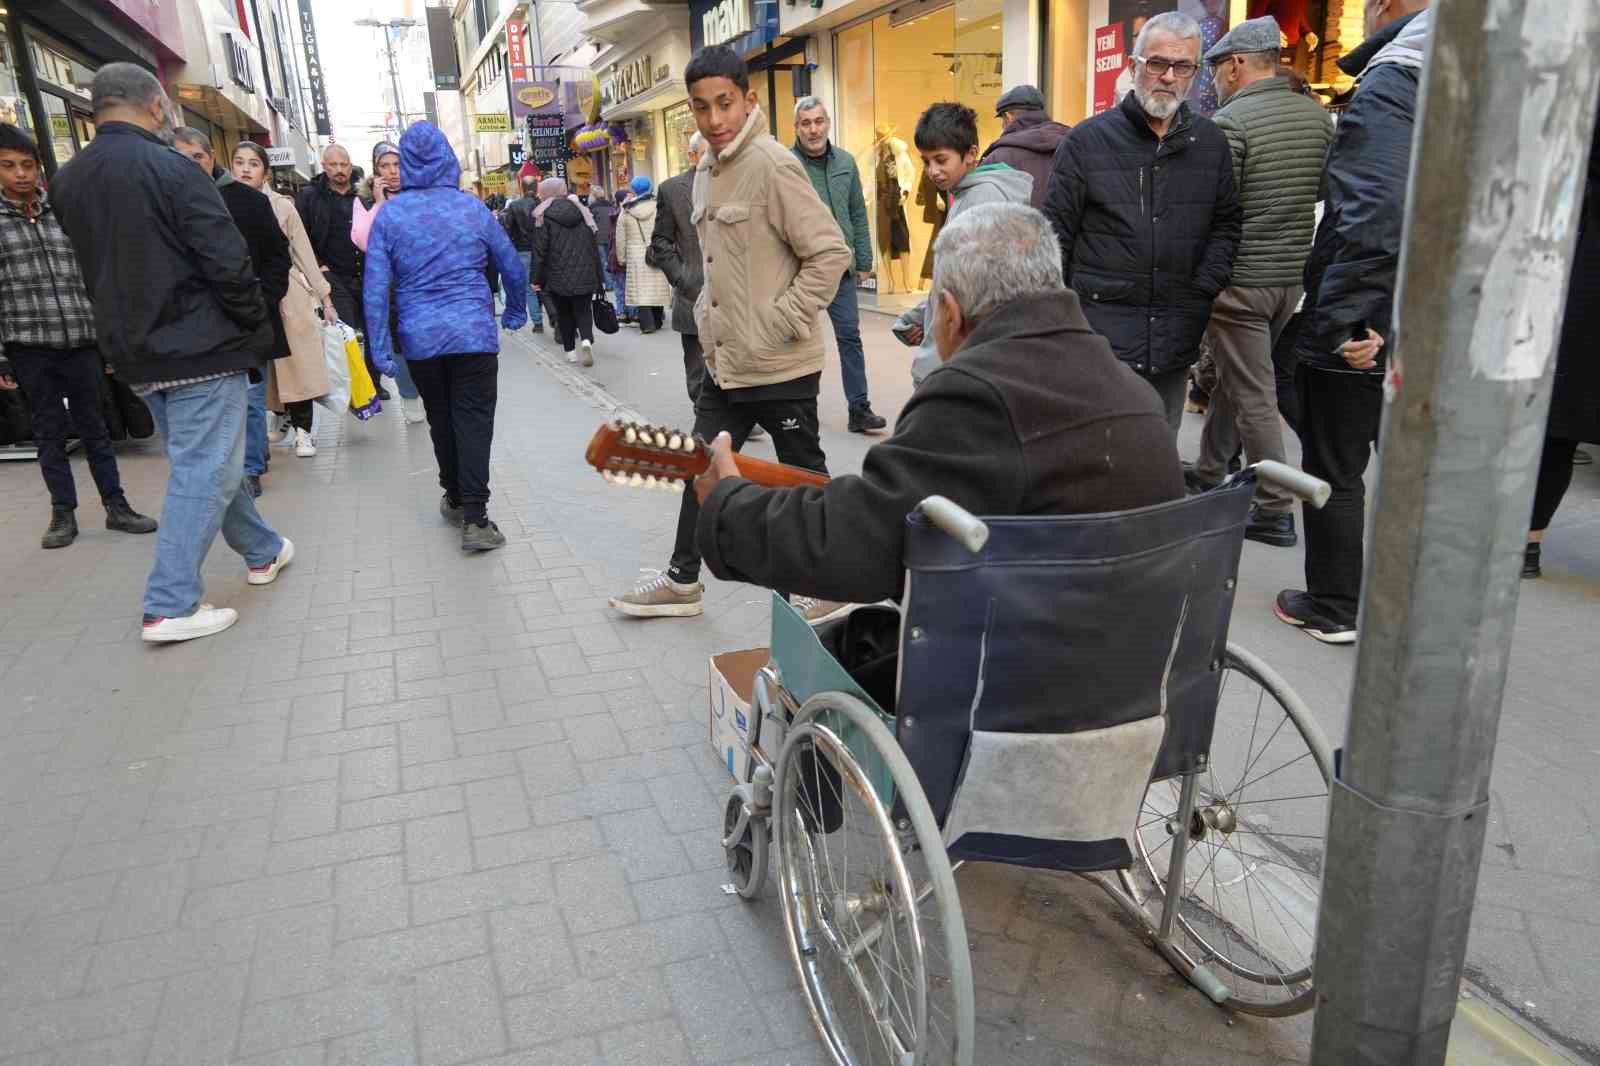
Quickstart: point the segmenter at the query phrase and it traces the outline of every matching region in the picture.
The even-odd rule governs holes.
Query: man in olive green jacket
[[[816,406],[824,355],[819,318],[851,263],[851,253],[831,213],[815,194],[799,161],[769,134],[743,59],[726,45],[701,48],[684,71],[691,105],[707,150],[695,169],[691,215],[704,257],[704,283],[695,304],[695,320],[707,370],[696,399],[694,435],[709,441],[725,430],[739,449],[756,424],[768,430],[780,463],[826,473]],[[609,600],[615,610],[632,617],[690,617],[703,613],[703,589],[698,579],[701,563],[694,541],[700,505],[691,487],[685,483],[673,556],[668,570]]]
[[[1205,486],[1220,481],[1241,443],[1249,461],[1285,459],[1271,350],[1301,301],[1303,269],[1311,248],[1315,210],[1332,124],[1320,103],[1296,91],[1278,72],[1279,26],[1271,16],[1241,22],[1206,53],[1223,106],[1213,117],[1231,145],[1236,188],[1244,211],[1243,231],[1229,286],[1217,296],[1206,332],[1219,378],[1209,409],[1193,480]],[[1290,494],[1262,482],[1245,536],[1260,543],[1288,548],[1298,542]]]
[[[794,112],[796,141],[793,149],[823,204],[828,207],[854,254],[854,269],[845,272],[828,310],[840,353],[841,373],[848,406],[848,430],[857,433],[877,432],[886,428],[886,420],[871,410],[860,330],[857,285],[871,276],[874,259],[863,188],[855,159],[830,143],[831,118],[822,100],[809,96],[797,101]]]

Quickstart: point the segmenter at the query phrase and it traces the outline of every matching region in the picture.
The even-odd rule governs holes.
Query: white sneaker
[[[193,614],[185,617],[152,619],[144,622],[141,637],[144,642],[155,643],[166,643],[186,641],[220,633],[233,625],[238,619],[237,612],[230,608],[216,608],[209,604],[201,604]]]
[[[294,557],[294,545],[289,538],[283,537],[280,552],[272,561],[260,567],[248,567],[246,579],[248,584],[255,586],[266,585],[275,581],[280,571],[289,565]]]
[[[581,361],[581,365],[585,367],[593,367],[594,361],[592,350],[592,342],[588,340],[583,340],[580,345]]]
[[[295,429],[295,453],[297,457],[304,458],[314,457],[317,453],[315,442],[311,433],[302,429]]]
[[[281,445],[289,439],[290,431],[290,423],[284,415],[268,412],[269,426],[267,439],[270,445]]]
[[[833,601],[796,595],[791,597],[791,606],[813,627],[844,616],[854,609],[854,604],[838,601]]]
[[[567,362],[572,365],[578,365],[578,353],[574,350],[567,350],[565,354]]]
[[[405,422],[409,424],[416,424],[425,421],[426,415],[421,398],[401,398],[401,406]]]

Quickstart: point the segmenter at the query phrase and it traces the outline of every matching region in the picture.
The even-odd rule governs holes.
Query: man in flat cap
[[[1285,460],[1272,351],[1302,297],[1302,274],[1310,249],[1324,160],[1332,134],[1331,120],[1320,104],[1297,91],[1279,72],[1280,27],[1271,16],[1244,21],[1219,40],[1203,57],[1213,68],[1221,109],[1212,117],[1227,139],[1245,220],[1230,283],[1217,297],[1206,332],[1218,374],[1192,479],[1205,487],[1221,480],[1241,443],[1248,461]],[[1245,536],[1261,543],[1289,548],[1298,542],[1290,494],[1262,482]]]
[[[1055,151],[1069,131],[1069,127],[1053,120],[1047,111],[1044,98],[1039,89],[1031,85],[1020,85],[1004,93],[996,103],[996,116],[1003,121],[1003,134],[983,152],[980,163],[1002,163],[1030,174],[1033,178],[1030,205],[1037,209],[1042,207]]]

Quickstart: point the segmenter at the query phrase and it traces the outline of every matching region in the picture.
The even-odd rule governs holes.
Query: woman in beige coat
[[[635,196],[624,208],[617,227],[620,249],[618,258],[626,264],[626,301],[638,309],[638,321],[641,333],[648,334],[660,329],[664,322],[664,308],[672,303],[672,290],[665,274],[648,264],[646,256],[651,243],[658,206],[650,178],[641,175],[634,178],[630,186]]]
[[[324,361],[321,326],[314,309],[320,302],[326,322],[336,320],[329,283],[319,267],[302,222],[291,199],[276,192],[269,184],[270,169],[264,147],[249,141],[239,143],[233,157],[234,177],[267,195],[281,229],[289,241],[292,263],[289,291],[279,305],[290,350],[290,356],[270,362],[267,404],[274,411],[287,414],[293,427],[297,456],[306,457],[316,454],[312,431],[312,400],[328,393],[331,387]]]

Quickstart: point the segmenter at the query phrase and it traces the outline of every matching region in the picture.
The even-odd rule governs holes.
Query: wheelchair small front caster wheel
[[[726,800],[723,837],[727,870],[734,888],[743,899],[752,900],[759,898],[765,885],[769,855],[768,838],[768,823],[765,816],[747,813],[746,800],[740,790],[734,790]],[[741,820],[744,824],[743,831],[738,831]]]

